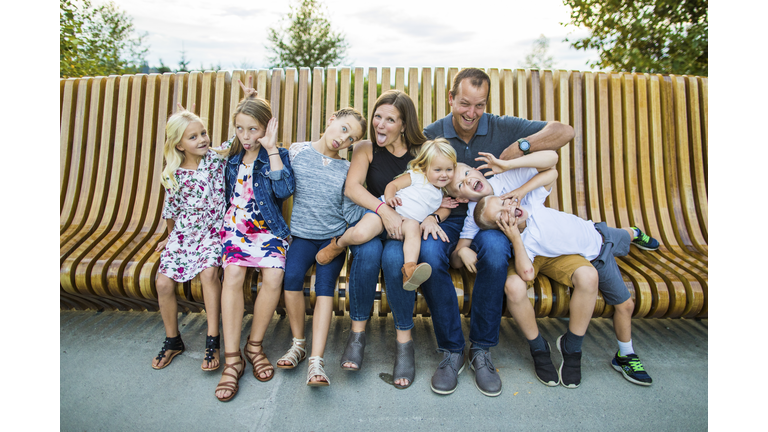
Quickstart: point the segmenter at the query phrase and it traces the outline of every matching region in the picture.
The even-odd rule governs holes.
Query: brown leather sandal
[[[263,351],[263,348],[256,352],[250,350],[248,346],[253,346],[259,348],[261,348],[263,341],[253,342],[255,341],[248,340],[247,344],[244,350],[246,354],[246,357],[253,367],[253,374],[255,378],[261,382],[266,382],[270,380],[274,377],[274,368],[269,361]],[[258,375],[267,371],[272,371],[268,378],[262,378]],[[266,361],[266,363],[262,363],[262,359]]]
[[[223,390],[227,390],[231,392],[230,396],[224,398],[216,397],[222,402],[226,402],[232,399],[237,393],[239,389],[239,380],[243,375],[245,368],[245,361],[239,349],[237,352],[231,353],[225,353],[225,358],[238,357],[241,361],[230,364],[225,361],[222,376],[226,375],[235,379],[235,381],[231,381],[218,384],[215,391]],[[228,369],[233,369],[236,373],[234,374],[227,372]],[[239,372],[236,367],[239,363],[240,367]]]

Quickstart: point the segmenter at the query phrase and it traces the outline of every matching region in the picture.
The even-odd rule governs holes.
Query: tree
[[[549,48],[549,39],[542,33],[539,38],[534,41],[531,53],[526,56],[522,66],[526,68],[537,69],[552,69],[554,62],[552,56],[546,55]]]
[[[340,64],[345,58],[348,45],[343,34],[331,30],[331,24],[322,8],[320,2],[316,0],[300,0],[298,7],[290,6],[290,12],[281,21],[291,22],[287,29],[280,28],[268,28],[268,38],[269,44],[266,48],[275,55],[268,57],[273,67],[326,67]]]
[[[708,0],[563,0],[572,9],[570,25],[587,27],[592,32],[589,37],[572,42],[572,46],[578,49],[597,49],[601,60],[589,65],[593,67],[610,68],[615,70],[636,72],[686,74],[708,76]]]
[[[72,0],[60,0],[60,77],[103,76],[114,74],[134,73],[140,69],[141,65],[146,63],[147,48],[142,47],[142,35],[135,34],[131,18],[111,2],[93,8],[90,1],[84,0],[79,7]]]

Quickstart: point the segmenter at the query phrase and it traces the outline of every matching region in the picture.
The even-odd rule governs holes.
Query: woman
[[[402,389],[410,387],[415,375],[414,351],[412,335],[415,293],[403,290],[401,268],[403,264],[401,217],[394,209],[381,203],[378,197],[382,195],[387,184],[406,170],[408,162],[416,156],[426,139],[419,126],[415,107],[409,95],[397,90],[391,90],[384,93],[377,99],[370,122],[369,140],[359,142],[354,148],[345,186],[345,194],[358,205],[378,214],[381,218],[386,232],[363,245],[350,247],[353,256],[350,275],[350,312],[352,327],[341,361],[342,370],[359,370],[362,365],[365,342],[365,329],[373,305],[379,270],[383,268],[388,300],[393,313],[397,337],[397,352],[393,375],[395,387]],[[436,236],[439,229],[433,217],[427,217],[422,226],[422,231]],[[386,239],[388,232],[393,239]]]

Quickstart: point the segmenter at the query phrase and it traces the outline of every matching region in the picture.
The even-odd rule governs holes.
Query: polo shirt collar
[[[453,125],[452,120],[452,113],[449,113],[446,117],[443,126],[443,137],[447,139],[458,138],[458,136]],[[477,129],[474,136],[484,136],[488,134],[489,121],[489,117],[488,113],[483,113],[479,121]]]

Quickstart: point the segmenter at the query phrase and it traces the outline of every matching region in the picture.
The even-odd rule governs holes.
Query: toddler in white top
[[[363,244],[384,232],[384,226],[377,210],[384,205],[388,205],[396,210],[403,218],[402,228],[404,261],[403,271],[403,289],[413,291],[431,276],[431,267],[428,263],[417,264],[420,251],[421,239],[420,223],[440,207],[443,199],[443,193],[441,189],[451,182],[457,162],[456,153],[447,140],[441,138],[424,143],[418,156],[408,164],[408,170],[388,184],[375,213],[367,211],[357,224],[347,229],[341,237],[336,238],[326,247],[318,252],[316,259],[318,263],[325,264],[340,254],[346,246]],[[391,239],[393,233],[386,233]]]

